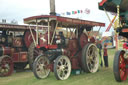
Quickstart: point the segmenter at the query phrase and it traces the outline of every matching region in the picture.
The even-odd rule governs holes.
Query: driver
[[[59,36],[58,34],[56,42],[58,44],[58,48],[64,48],[65,46],[65,38],[63,32],[59,32]]]

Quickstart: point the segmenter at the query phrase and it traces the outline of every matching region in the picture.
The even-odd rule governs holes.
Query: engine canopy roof
[[[90,27],[99,26],[104,27],[105,25],[105,23],[90,21],[86,20],[82,20],[74,18],[70,18],[57,16],[49,15],[38,15],[40,16],[35,16],[29,17],[24,19],[24,23],[27,24],[34,24],[35,26],[36,22],[40,25],[48,25],[48,22],[53,21],[60,22],[58,23],[58,27],[61,26],[59,27],[63,27],[76,28],[77,26],[81,26]]]

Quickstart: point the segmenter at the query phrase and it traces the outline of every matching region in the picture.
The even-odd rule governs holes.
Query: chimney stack
[[[50,15],[56,15],[55,8],[55,0],[50,0]]]

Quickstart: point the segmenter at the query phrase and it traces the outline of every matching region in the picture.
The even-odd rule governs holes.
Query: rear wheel
[[[117,51],[114,57],[114,63],[113,67],[114,75],[116,81],[121,82],[127,79],[127,73],[128,75],[126,67],[127,62],[124,58],[125,51],[121,50],[119,51]]]
[[[34,60],[37,59],[35,58],[41,54],[41,53],[40,49],[36,48],[34,42],[30,44],[32,45],[29,46],[28,53],[28,60],[30,68],[32,69]]]
[[[39,55],[41,56],[38,56],[35,60],[33,64],[33,72],[36,78],[41,79],[43,79],[49,76],[50,72],[50,68],[48,66],[50,63],[49,58],[48,60],[47,56],[43,55]]]
[[[1,57],[0,58],[0,76],[8,76],[12,74],[14,68],[13,67],[13,62],[11,58],[9,56],[5,55]]]
[[[71,63],[68,57],[63,55],[60,56],[56,58],[58,59],[55,60],[54,67],[54,73],[57,79],[60,80],[65,80],[70,76],[71,72]]]
[[[97,72],[99,65],[99,57],[97,56],[98,54],[97,48],[95,44],[89,43],[86,45],[85,45],[82,51],[82,59],[81,57],[82,61],[81,59],[82,62],[82,66],[84,71],[88,73],[93,73]]]

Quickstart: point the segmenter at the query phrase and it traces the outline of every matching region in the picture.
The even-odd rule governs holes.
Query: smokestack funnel
[[[55,8],[55,0],[50,0],[50,15],[56,15]]]

